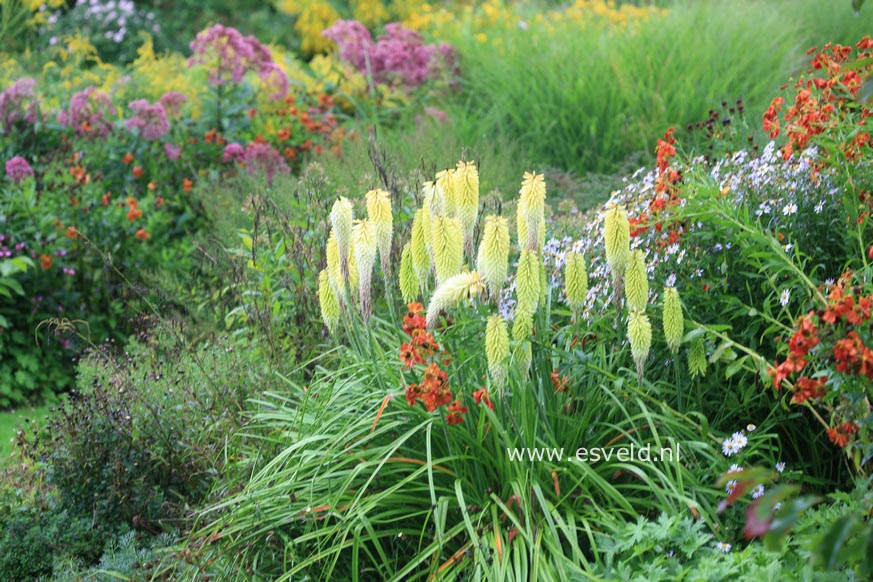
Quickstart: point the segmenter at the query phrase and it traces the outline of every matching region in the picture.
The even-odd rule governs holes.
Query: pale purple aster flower
[[[182,149],[181,147],[167,142],[164,146],[165,155],[168,160],[178,161],[180,157]]]
[[[15,156],[7,161],[5,165],[6,174],[14,184],[18,184],[26,178],[34,176],[34,173],[26,159],[20,156]]]

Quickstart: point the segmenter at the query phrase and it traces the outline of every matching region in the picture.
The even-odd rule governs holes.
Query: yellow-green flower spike
[[[665,287],[664,292],[663,317],[663,329],[665,339],[670,350],[675,354],[677,353],[682,341],[684,334],[684,320],[682,308],[678,292],[674,287]]]
[[[445,193],[442,187],[437,186],[436,181],[425,181],[422,187],[422,191],[424,203],[424,207],[427,209],[428,213],[434,216],[440,216],[446,213]]]
[[[350,254],[350,247],[354,215],[352,203],[344,197],[340,197],[334,203],[330,215],[331,224],[335,235],[340,262],[340,267],[343,279],[348,279],[348,262]]]
[[[642,381],[643,374],[645,363],[650,350],[652,338],[652,329],[649,319],[643,312],[637,311],[632,311],[628,323],[628,335],[631,347],[632,356],[636,365],[637,376]]]
[[[507,371],[507,364],[510,353],[509,337],[506,322],[501,315],[495,314],[488,317],[486,328],[486,353],[489,372],[493,385],[500,391],[504,387]]]
[[[342,272],[341,263],[338,247],[335,235],[335,229],[332,228],[329,235],[326,245],[326,268],[331,286],[339,299],[344,294],[345,282]]]
[[[365,198],[369,221],[374,227],[380,258],[383,273],[387,276],[390,272],[390,255],[393,232],[393,217],[390,198],[390,194],[386,190],[377,189],[368,191]]]
[[[566,259],[566,263],[564,271],[565,296],[568,305],[573,312],[576,318],[583,308],[587,298],[588,288],[588,279],[585,260],[581,254],[576,252],[568,252]]]
[[[648,280],[646,269],[645,256],[641,250],[634,250],[629,257],[626,269],[624,288],[628,309],[631,311],[645,311],[648,301],[648,295],[649,291]]]
[[[523,181],[519,193],[518,214],[519,248],[539,251],[543,246],[541,242],[545,235],[545,207],[546,187],[544,176],[540,174],[525,172]]]
[[[335,332],[340,318],[340,308],[326,269],[319,272],[318,293],[322,318],[331,335]]]
[[[485,289],[485,285],[478,273],[474,271],[469,273],[461,273],[451,277],[439,285],[430,301],[427,309],[426,324],[428,328],[432,328],[437,322],[440,312],[453,307],[465,299],[472,299],[481,295]]]
[[[630,226],[626,211],[622,206],[613,205],[608,208],[604,217],[604,240],[607,262],[612,272],[619,277],[623,275],[629,254]]]
[[[435,183],[437,189],[442,192],[443,200],[443,211],[436,214],[438,214],[452,217],[456,217],[457,205],[457,198],[454,189],[454,181],[453,176],[454,170],[450,169],[446,169],[437,173]]]
[[[473,250],[473,235],[478,217],[479,197],[479,177],[476,165],[472,162],[459,161],[453,175],[453,189],[456,197],[457,217],[461,223],[466,248],[468,255],[472,256]]]
[[[440,285],[449,278],[460,272],[463,260],[463,236],[460,224],[456,218],[442,217],[434,217],[432,224],[432,232],[433,258],[437,284]]]
[[[507,276],[510,246],[510,235],[507,220],[501,216],[490,215],[485,218],[484,227],[477,258],[477,269],[485,281],[490,295],[493,300],[497,299]]]
[[[419,281],[415,270],[412,251],[410,243],[407,243],[402,250],[399,278],[400,288],[404,303],[410,303],[417,299],[419,292]]]
[[[352,242],[356,264],[358,269],[360,281],[359,290],[362,315],[365,322],[369,319],[371,312],[370,294],[371,288],[371,278],[377,250],[377,240],[374,226],[367,219],[355,221],[352,233]]]
[[[513,339],[517,341],[522,341],[531,337],[533,330],[533,317],[535,310],[533,306],[528,302],[518,301],[514,314],[512,332]]]
[[[513,355],[513,360],[522,378],[527,379],[529,375],[532,361],[532,351],[530,341],[523,341],[516,345]]]
[[[519,303],[526,303],[532,306],[534,312],[541,297],[541,267],[538,255],[533,251],[527,249],[522,251],[518,265],[516,275],[516,293]]]
[[[692,344],[688,353],[688,366],[690,375],[694,378],[705,376],[707,371],[707,360],[703,338],[697,338]]]
[[[413,220],[411,235],[411,250],[412,260],[419,283],[419,287],[424,287],[431,269],[431,257],[428,251],[430,230],[430,215],[425,207],[416,210]]]

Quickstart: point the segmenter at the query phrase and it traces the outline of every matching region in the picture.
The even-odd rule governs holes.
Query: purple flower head
[[[132,131],[137,128],[139,135],[148,141],[153,141],[161,138],[169,131],[170,127],[164,107],[159,103],[150,106],[147,100],[141,99],[130,102],[129,106],[135,115],[130,119],[125,122],[125,126]]]
[[[112,128],[112,124],[108,119],[113,113],[113,105],[111,99],[104,93],[96,90],[93,85],[77,93],[71,98],[69,109],[65,111],[61,111],[58,117],[59,122],[63,125],[73,127],[77,134],[103,138],[107,136]]]
[[[410,88],[416,87],[445,70],[455,72],[457,67],[453,49],[448,45],[425,45],[420,34],[403,26],[399,23],[392,23],[385,26],[385,33],[379,36],[374,42],[368,30],[360,22],[339,20],[323,32],[324,36],[336,42],[339,47],[340,57],[365,75],[371,75],[376,83],[395,83]]]
[[[37,102],[34,98],[34,89],[37,82],[31,78],[21,78],[0,93],[0,125],[2,125],[2,134],[8,134],[11,128],[16,122],[23,121],[31,124],[35,122],[37,117],[36,110]]]
[[[232,161],[241,160],[245,154],[245,149],[239,144],[234,142],[226,145],[223,153],[223,161],[227,163]]]
[[[180,114],[182,105],[188,101],[184,94],[177,92],[167,92],[159,99],[158,103],[163,106],[168,116],[173,117]]]
[[[245,168],[249,175],[264,174],[271,185],[276,173],[287,174],[290,170],[280,153],[268,143],[251,142],[244,150],[239,144],[233,143],[226,146],[224,153],[224,161],[236,161]]]
[[[240,84],[247,73],[252,72],[256,73],[276,92],[271,95],[271,99],[282,98],[287,92],[287,76],[274,63],[268,49],[253,36],[244,36],[235,29],[218,24],[200,32],[190,46],[193,55],[188,61],[188,66],[203,65],[209,68],[209,83],[215,86],[225,85],[229,82]]]
[[[34,173],[27,160],[19,156],[15,156],[7,161],[5,165],[6,173],[13,183],[18,184],[26,178],[34,176]]]
[[[167,159],[174,161],[178,161],[180,157],[182,149],[181,147],[174,144],[166,143],[164,146],[165,155]]]

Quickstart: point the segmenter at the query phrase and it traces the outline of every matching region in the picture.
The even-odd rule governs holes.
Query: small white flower
[[[763,496],[765,491],[764,486],[759,484],[754,487],[752,491],[752,495],[753,499],[757,499]]]
[[[724,456],[731,456],[737,453],[738,451],[735,441],[731,437],[723,440],[722,449]]]
[[[734,432],[731,438],[738,453],[748,444],[748,440],[746,436],[741,432]]]
[[[788,304],[790,300],[791,293],[790,289],[785,289],[781,292],[780,299],[780,303],[782,307],[786,307]]]
[[[724,542],[717,542],[716,545],[717,549],[725,553],[729,553],[730,552],[732,547],[730,543]]]
[[[774,513],[778,511],[781,508],[782,504],[781,502],[777,502],[773,507]]]
[[[671,273],[666,280],[666,285],[669,287],[675,287],[675,285],[677,277],[675,273]]]
[[[782,210],[783,215],[788,216],[796,213],[798,208],[796,203],[791,202],[786,205]]]
[[[814,209],[815,213],[820,213],[823,211],[823,207],[824,203],[823,201],[820,201],[815,207]]]
[[[776,469],[779,473],[783,473],[787,465],[783,462],[778,462],[775,467]]]
[[[756,425],[752,424],[748,424],[746,428],[747,431],[751,432],[757,429]]]
[[[732,464],[728,472],[729,473],[735,473],[743,471],[743,468],[737,464]]]
[[[726,493],[731,494],[732,494],[737,484],[737,480],[731,480],[726,483]]]

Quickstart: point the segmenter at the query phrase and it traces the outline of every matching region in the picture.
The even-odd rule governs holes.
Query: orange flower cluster
[[[855,106],[845,107],[855,102],[859,91],[873,70],[873,64],[866,62],[873,54],[873,40],[868,36],[855,45],[857,59],[852,63],[848,62],[852,56],[853,47],[829,43],[820,50],[816,48],[810,49],[807,54],[815,53],[811,65],[813,71],[819,71],[824,74],[801,78],[794,86],[797,91],[791,107],[784,114],[784,131],[789,140],[783,150],[784,160],[790,159],[794,152],[807,148],[811,139],[836,125]],[[782,128],[779,117],[785,102],[784,98],[776,96],[764,113],[762,127],[774,139],[780,135]],[[859,131],[841,149],[848,159],[856,159],[863,149],[871,147],[871,138],[868,132]],[[859,127],[866,126],[866,119],[873,115],[868,107],[861,106]]]
[[[557,392],[566,392],[568,387],[569,381],[569,377],[565,375],[560,377],[558,370],[554,369],[550,376],[554,391]]]
[[[447,366],[449,361],[447,352],[438,344],[426,329],[425,308],[419,303],[412,302],[407,305],[408,313],[404,316],[402,328],[410,339],[402,344],[400,350],[400,359],[408,370],[419,364],[426,365],[420,384],[411,384],[407,386],[405,393],[408,404],[413,407],[419,399],[423,402],[429,413],[444,405],[450,405],[446,420],[450,424],[458,424],[463,422],[463,414],[468,411],[459,400],[452,401],[453,395],[449,387],[448,374],[441,368],[440,363]]]
[[[126,199],[126,203],[129,208],[127,215],[127,219],[132,222],[136,221],[138,219],[142,216],[142,212],[139,208],[137,200],[130,196]]]
[[[681,174],[677,169],[670,167],[670,159],[676,156],[674,129],[670,128],[658,142],[656,149],[658,175],[655,181],[655,193],[650,202],[647,211],[643,211],[637,216],[629,218],[631,238],[635,238],[648,230],[650,226],[650,221],[654,221],[654,227],[657,233],[662,234],[666,228],[668,236],[658,240],[659,245],[664,246],[675,244],[684,230],[683,226],[678,220],[666,223],[659,216],[666,210],[680,204],[681,200],[677,187],[681,180]]]
[[[827,430],[828,436],[832,443],[842,448],[847,445],[852,435],[859,431],[859,426],[853,421],[848,422],[844,422]]]

